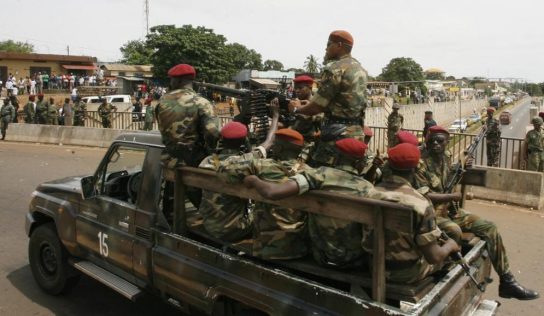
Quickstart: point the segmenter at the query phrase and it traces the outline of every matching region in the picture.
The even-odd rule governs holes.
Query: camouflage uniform
[[[102,103],[98,108],[98,112],[102,120],[102,124],[103,128],[111,128],[112,126],[112,114],[115,109],[117,108],[110,103],[106,103],[106,104]]]
[[[391,175],[374,188],[383,195],[380,199],[410,207],[415,214],[415,219],[414,226],[416,230],[413,235],[396,231],[388,230],[385,231],[385,249],[386,271],[386,279],[390,281],[401,283],[412,283],[422,279],[441,268],[441,265],[432,265],[427,262],[419,248],[425,246],[434,242],[438,242],[441,232],[437,227],[432,204],[423,196],[414,189],[407,180],[399,176]],[[373,231],[369,228],[363,227],[364,234],[362,244],[365,251],[372,253],[373,249]]]
[[[5,137],[7,128],[10,122],[12,122],[14,116],[16,115],[15,108],[11,103],[4,103],[0,111],[0,129],[2,137],[2,141]]]
[[[544,170],[544,129],[537,130],[533,129],[526,134],[525,142],[527,143],[528,159],[527,170],[543,172]]]
[[[37,101],[36,110],[37,123],[40,124],[47,124],[48,116],[49,103],[47,101],[43,100],[41,101]]]
[[[310,116],[299,114],[295,114],[295,122],[289,127],[300,133],[304,138],[304,146],[299,157],[303,161],[308,161],[310,154],[315,147],[316,133],[319,132],[323,118],[323,115],[321,114]]]
[[[23,108],[23,110],[25,114],[25,123],[36,123],[36,111],[34,108],[34,102],[29,101]]]
[[[248,205],[248,200],[243,199],[210,191],[202,190],[202,199],[199,207],[199,211],[203,218],[203,224],[207,232],[216,238],[232,242],[240,240],[249,235],[251,231],[251,223],[246,212]],[[199,168],[207,169],[217,171],[221,163],[225,161],[228,157],[237,156],[241,154],[238,150],[223,149],[219,155],[215,154],[207,157],[200,163]]]
[[[499,128],[499,121],[494,118],[488,118],[486,122],[486,134],[487,156],[487,165],[489,166],[498,167],[499,165],[500,150],[501,142],[501,132]]]
[[[362,234],[362,224],[313,213],[308,213],[308,226],[312,252],[314,259],[321,265],[326,265],[338,268],[348,268],[360,265],[367,259],[361,246]],[[347,166],[338,166],[342,170],[326,167],[306,170],[290,178],[298,183],[299,195],[309,190],[319,189],[346,194],[352,196],[375,198],[379,196],[371,183],[357,176],[357,170]]]
[[[85,121],[85,117],[87,113],[87,111],[86,104],[82,101],[81,100],[75,102],[73,107],[74,117],[74,121],[73,125],[76,126],[84,126]]]
[[[212,153],[216,146],[217,140],[219,136],[219,123],[217,118],[214,114],[212,106],[209,101],[197,94],[191,89],[179,89],[170,92],[162,97],[159,104],[155,107],[155,114],[162,137],[162,140],[166,147],[166,155],[163,155],[163,159],[169,166],[173,166],[184,161],[186,165],[196,166],[201,162],[203,158]]]
[[[303,257],[307,254],[308,250],[306,239],[306,213],[261,202],[256,202],[252,218],[254,233],[254,239],[252,255],[265,259],[291,259]],[[228,183],[241,183],[246,175],[255,175],[264,180],[276,182],[286,182],[289,176],[293,176],[298,170],[294,170],[300,165],[296,160],[278,161],[271,159],[256,159],[252,153],[241,156],[234,156],[227,159],[221,165],[218,171],[221,177]],[[302,165],[300,170],[305,169],[306,165]]]
[[[492,222],[481,218],[478,215],[472,214],[463,209],[458,209],[454,218],[450,219],[447,214],[449,204],[435,205],[438,226],[460,244],[462,232],[471,232],[486,241],[486,245],[489,252],[491,260],[496,272],[500,275],[509,272],[509,264],[501,236],[498,232],[496,225]],[[443,155],[442,166],[434,162],[430,156],[428,151],[424,149],[421,154],[421,159],[416,171],[415,183],[417,188],[421,188],[422,192],[430,190],[432,192],[443,193],[450,174],[450,160],[449,155]]]
[[[398,144],[398,140],[395,134],[401,130],[403,123],[404,119],[402,115],[397,112],[393,112],[388,116],[387,127],[388,148],[392,148]]]
[[[148,131],[153,129],[153,120],[154,122],[153,108],[151,105],[147,105],[146,107],[144,125],[143,130],[144,130]]]
[[[58,110],[55,104],[53,104],[47,103],[47,113],[46,124],[51,125],[58,125]]]
[[[429,119],[431,120],[424,120],[423,138],[425,138],[427,134],[429,128],[437,125],[436,121],[433,119]]]
[[[323,70],[321,80],[321,84],[316,94],[312,97],[311,102],[323,108],[325,115],[323,126],[338,123],[345,124],[347,128],[345,137],[352,137],[362,141],[364,137],[363,128],[363,124],[364,112],[366,108],[366,95],[367,73],[362,67],[358,61],[349,55],[347,55],[337,60],[333,61],[326,66]],[[316,149],[312,156],[312,160],[316,161],[318,165],[332,165],[333,161],[331,154],[334,150],[334,141],[329,142],[320,142],[316,145]]]

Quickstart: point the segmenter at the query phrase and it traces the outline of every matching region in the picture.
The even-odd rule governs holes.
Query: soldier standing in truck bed
[[[306,105],[302,105],[301,101],[293,100],[289,105],[290,111],[296,114],[313,115],[324,113],[324,118],[322,132],[330,125],[337,124],[345,124],[345,137],[353,137],[363,141],[363,128],[364,112],[366,108],[366,94],[367,72],[356,59],[351,56],[351,51],[354,43],[352,35],[345,31],[340,30],[331,32],[328,39],[325,58],[328,63],[323,70],[319,89]],[[334,150],[334,140],[326,142],[321,141],[316,145],[316,149],[311,158],[320,165],[333,165],[331,154]]]

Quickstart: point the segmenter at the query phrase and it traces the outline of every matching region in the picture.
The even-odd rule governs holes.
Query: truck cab
[[[373,268],[343,271],[318,266],[309,258],[285,261],[265,261],[249,256],[251,239],[232,244],[211,237],[204,231],[198,210],[185,198],[186,186],[205,189],[256,201],[265,201],[258,193],[241,185],[224,185],[212,171],[186,167],[164,168],[160,158],[163,149],[159,133],[129,133],[120,136],[113,142],[93,175],[65,178],[41,184],[33,193],[26,219],[26,232],[29,237],[29,260],[35,280],[43,290],[53,295],[60,295],[75,286],[80,275],[86,274],[110,287],[129,299],[136,300],[143,291],[151,292],[188,313],[196,311],[210,315],[302,315],[319,314],[348,315],[369,313],[373,315],[471,315],[477,311],[485,315],[492,315],[498,306],[497,302],[482,300],[482,294],[458,266],[410,285],[385,282],[384,234],[386,228],[410,232],[413,228],[411,214],[406,207],[391,202],[349,197],[332,192],[313,191],[300,196],[269,202],[275,204],[352,220],[372,226],[375,234]],[[473,276],[481,283],[490,275],[490,261],[483,241],[473,238],[464,247],[464,259],[471,267]]]

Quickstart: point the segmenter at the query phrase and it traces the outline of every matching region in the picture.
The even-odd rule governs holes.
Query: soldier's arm
[[[430,192],[425,195],[432,201],[433,204],[437,204],[446,203],[452,201],[459,201],[463,198],[462,197],[461,193],[457,192],[451,193],[440,193]]]
[[[260,151],[259,147],[261,147],[264,152],[264,156],[266,156],[266,151],[268,151],[272,145],[274,141],[275,137],[275,131],[276,133],[278,127],[279,113],[279,103],[276,97],[271,103],[270,106],[272,110],[273,116],[272,115],[272,120],[267,136],[265,140],[261,145],[257,147]]]
[[[426,209],[424,216],[418,216],[418,223],[416,224],[418,228],[416,232],[415,241],[416,244],[421,251],[427,262],[431,264],[437,264],[442,262],[452,253],[460,251],[459,247],[453,239],[449,239],[442,243],[440,239],[441,231],[437,226],[433,208],[429,205]]]
[[[321,83],[319,89],[315,95],[311,98],[310,102],[306,105],[302,106],[300,100],[294,100],[290,102],[289,107],[289,111],[293,112],[296,107],[296,113],[307,115],[315,115],[324,112],[327,107],[336,94],[338,84],[341,80],[340,76],[335,76],[331,70],[326,68],[323,72]]]
[[[219,125],[218,118],[214,115],[212,106],[206,99],[206,103],[200,104],[198,112],[200,123],[200,132],[204,137],[204,139],[208,148],[215,148],[217,144],[219,137]]]
[[[244,178],[244,185],[249,188],[254,188],[260,195],[266,199],[271,200],[276,200],[283,199],[288,197],[297,195],[299,192],[299,187],[296,181],[292,180],[289,180],[283,183],[270,182],[259,179],[256,175],[251,175]]]

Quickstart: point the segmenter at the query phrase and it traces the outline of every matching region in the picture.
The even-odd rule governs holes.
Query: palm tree
[[[320,71],[321,65],[317,62],[317,58],[313,55],[309,55],[304,63],[304,67],[307,72],[310,73],[317,73]]]

